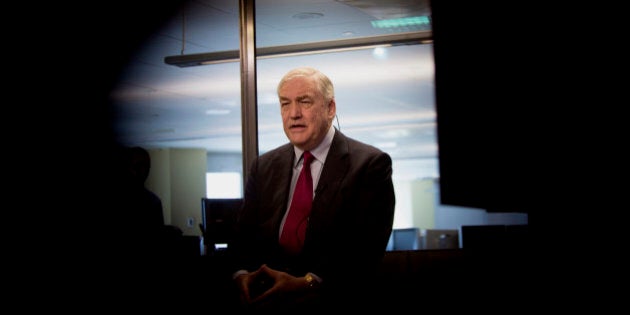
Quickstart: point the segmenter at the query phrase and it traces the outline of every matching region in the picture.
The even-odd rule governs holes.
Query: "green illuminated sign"
[[[409,17],[392,19],[388,19],[371,21],[372,26],[375,28],[395,28],[412,26],[425,25],[429,25],[430,23],[428,16],[417,16],[415,17]]]

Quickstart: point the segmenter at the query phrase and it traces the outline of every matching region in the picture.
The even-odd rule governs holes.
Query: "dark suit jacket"
[[[392,180],[392,162],[389,155],[374,147],[349,138],[336,130],[334,137],[317,186],[302,254],[297,257],[284,256],[278,242],[281,221],[287,208],[295,151],[290,143],[259,156],[251,166],[245,191],[244,203],[237,219],[235,239],[229,246],[228,251],[233,260],[235,270],[241,269],[254,270],[264,263],[275,269],[283,270],[296,276],[302,276],[309,271],[321,277],[326,287],[337,286],[360,279],[366,278],[366,272],[377,273],[391,233],[394,214],[395,198]]]

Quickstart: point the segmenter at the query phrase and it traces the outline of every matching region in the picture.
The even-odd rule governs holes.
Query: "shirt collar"
[[[315,148],[310,151],[313,156],[315,160],[319,161],[322,163],[324,163],[332,142],[336,129],[331,125],[326,135],[320,144]],[[300,161],[304,151],[294,146],[295,157],[295,162],[294,167],[296,167]]]

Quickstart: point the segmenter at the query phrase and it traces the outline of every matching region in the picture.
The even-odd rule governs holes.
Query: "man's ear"
[[[334,99],[335,98],[331,99],[328,105],[328,114],[330,119],[332,119],[335,117],[336,113],[336,103]]]

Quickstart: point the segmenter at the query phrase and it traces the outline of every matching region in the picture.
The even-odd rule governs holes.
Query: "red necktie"
[[[294,254],[299,253],[303,244],[307,225],[312,203],[313,195],[313,183],[310,168],[310,164],[314,156],[308,151],[303,152],[303,165],[296,184],[289,212],[285,221],[280,240],[280,245],[284,247],[287,252]]]

